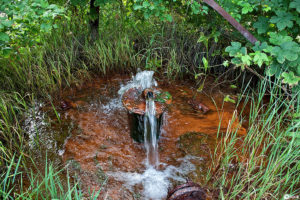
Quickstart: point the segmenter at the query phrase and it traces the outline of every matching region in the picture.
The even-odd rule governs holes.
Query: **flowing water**
[[[221,134],[239,127],[238,134],[242,138],[246,133],[246,126],[241,119],[231,120],[238,113],[234,104],[223,101],[225,94],[216,90],[212,94],[206,95],[206,88],[197,97],[212,110],[206,114],[196,111],[186,102],[193,97],[197,89],[190,82],[174,82],[170,84],[166,81],[153,81],[153,72],[147,71],[147,78],[140,73],[132,79],[126,76],[116,76],[112,78],[98,79],[86,83],[80,88],[72,88],[63,92],[63,99],[72,101],[72,108],[65,110],[59,110],[59,101],[55,104],[60,118],[60,123],[53,111],[51,104],[37,104],[27,118],[25,126],[28,130],[30,147],[36,152],[37,160],[43,163],[45,158],[43,153],[47,152],[48,158],[57,164],[67,166],[71,174],[79,180],[81,188],[87,195],[89,191],[102,189],[99,199],[125,199],[146,199],[159,200],[165,198],[169,189],[190,179],[200,184],[204,183],[208,169],[211,163],[211,156],[217,156],[218,152],[214,153],[215,143],[223,138],[217,139],[217,133]],[[121,96],[128,88],[135,87],[148,88],[158,85],[162,90],[170,92],[174,101],[164,114],[164,122],[159,140],[156,142],[156,128],[147,129],[146,133],[152,137],[147,137],[144,144],[137,143],[130,136],[127,112],[121,102]],[[155,125],[155,112],[155,104],[150,98],[147,104],[146,120],[153,128]],[[207,88],[211,87],[207,83]]]
[[[155,101],[152,99],[147,99],[146,102],[146,109],[144,119],[144,143],[147,155],[146,166],[153,167],[158,167],[159,161],[158,151],[157,134],[157,123],[155,105]]]

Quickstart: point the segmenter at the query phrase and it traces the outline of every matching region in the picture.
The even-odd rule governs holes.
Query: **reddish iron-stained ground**
[[[127,110],[123,108],[117,93],[121,83],[125,83],[130,79],[122,77],[118,77],[113,79],[99,79],[78,89],[70,90],[65,92],[64,98],[73,102],[72,108],[62,111],[63,115],[62,118],[68,118],[78,125],[78,129],[75,129],[65,142],[65,151],[63,155],[63,160],[66,163],[72,160],[76,161],[80,166],[78,173],[81,180],[83,190],[88,192],[88,186],[92,189],[100,189],[103,178],[102,172],[115,172],[119,171],[128,172],[142,172],[145,168],[143,162],[146,156],[143,145],[135,142],[130,138],[130,133],[127,116]],[[197,100],[205,104],[211,110],[205,114],[196,111],[186,102],[193,97],[196,90],[190,83],[182,83],[163,84],[162,82],[158,85],[163,91],[167,91],[172,95],[173,103],[166,109],[162,134],[159,141],[159,151],[160,161],[169,165],[178,165],[178,158],[184,157],[184,153],[179,149],[177,142],[179,137],[187,132],[201,132],[217,138],[219,124],[221,133],[225,133],[227,129],[232,130],[239,128],[238,135],[246,135],[246,130],[237,119],[232,121],[233,116],[239,115],[234,104],[223,102],[224,95],[218,92],[208,96],[203,93],[197,95]],[[108,183],[102,188],[101,199],[134,199],[132,194],[122,186],[122,183],[109,178]],[[137,188],[138,191],[143,188]],[[232,126],[228,125],[232,122]]]

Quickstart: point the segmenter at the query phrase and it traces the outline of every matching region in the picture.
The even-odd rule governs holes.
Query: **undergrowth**
[[[20,53],[8,58],[1,58],[0,63],[2,67],[0,74],[0,165],[1,180],[0,185],[0,196],[5,199],[81,199],[83,195],[77,183],[70,184],[69,178],[66,188],[60,179],[61,170],[57,169],[48,163],[43,173],[37,174],[27,171],[25,161],[31,160],[28,151],[26,140],[26,133],[22,127],[26,111],[33,105],[36,98],[46,99],[50,96],[58,96],[59,92],[70,86],[78,86],[88,79],[96,75],[104,76],[110,74],[135,72],[138,68],[153,70],[170,79],[204,77],[208,74],[217,77],[231,71],[226,78],[237,77],[237,71],[223,67],[222,49],[227,45],[226,41],[217,43],[213,40],[209,29],[202,28],[196,29],[185,25],[166,22],[129,23],[125,26],[119,21],[112,18],[110,23],[103,22],[100,26],[100,38],[92,42],[88,35],[87,21],[74,17],[71,24],[66,21],[61,21],[58,28],[50,34],[45,34],[39,44],[30,48],[26,48]],[[299,145],[291,133],[299,133],[299,116],[293,115],[300,112],[298,94],[288,99],[281,92],[281,88],[274,84],[269,80],[262,80],[257,89],[248,94],[247,98],[251,106],[248,132],[241,147],[236,148],[234,144],[238,141],[236,132],[227,132],[225,136],[226,140],[220,145],[222,157],[215,158],[207,181],[212,182],[214,189],[220,189],[220,199],[280,199],[285,194],[297,194],[299,186]],[[26,176],[30,183],[26,191],[22,185],[22,176]],[[203,40],[199,41],[199,33],[204,33]],[[97,197],[99,191],[95,191],[91,198]],[[21,187],[15,188],[16,180]],[[268,94],[269,100],[263,101]],[[232,168],[234,160],[234,171]]]

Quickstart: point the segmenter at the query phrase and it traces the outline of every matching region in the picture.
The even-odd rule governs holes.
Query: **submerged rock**
[[[187,132],[179,137],[178,143],[179,149],[183,151],[186,154],[206,158],[210,158],[210,153],[213,152],[215,146],[216,140],[211,136],[204,133],[198,132]]]
[[[188,104],[190,104],[194,110],[203,112],[205,114],[211,110],[205,105],[198,100],[196,99],[190,99],[189,101],[188,99]]]

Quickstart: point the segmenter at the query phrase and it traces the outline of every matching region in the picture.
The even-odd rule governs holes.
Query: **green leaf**
[[[285,42],[292,41],[293,41],[293,38],[287,35],[283,35],[279,33],[275,32],[272,32],[268,35],[270,35],[270,40],[269,38],[270,43],[271,43],[275,45],[280,45]]]
[[[240,1],[243,2],[239,4],[242,6],[242,14],[246,14],[253,11],[253,6],[247,2]]]
[[[136,3],[133,7],[134,10],[138,10],[143,8],[144,7],[140,5],[136,5]]]
[[[294,61],[288,62],[289,63],[285,66],[287,66],[289,70],[291,70],[295,72],[295,75],[300,76],[300,56],[298,56],[298,59]]]
[[[165,17],[167,21],[172,22],[173,20],[172,16],[168,14],[166,14]]]
[[[143,4],[142,4],[144,8],[146,8],[150,6],[150,3],[146,1],[144,1]]]
[[[231,95],[226,95],[224,99],[225,102],[230,102],[234,104],[237,102],[229,96]]]
[[[207,71],[208,67],[208,62],[206,58],[204,57],[203,56],[202,60],[204,67],[205,73]]]
[[[297,43],[292,41],[287,41],[289,42],[285,42],[279,46],[274,46],[271,52],[272,55],[276,56],[278,62],[282,64],[285,60],[294,61],[298,58],[300,51],[299,43],[298,45]]]
[[[6,27],[8,28],[12,26],[13,24],[13,20],[5,20],[1,21],[1,24]]]
[[[300,77],[299,76],[295,76],[294,73],[295,72],[288,72],[290,73],[284,72],[283,74],[282,72],[283,82],[284,83],[288,84],[292,86],[293,85],[297,85],[300,80]]]
[[[279,78],[281,74],[281,66],[278,62],[274,61],[276,62],[273,62],[267,70],[266,72],[267,76],[271,76],[275,75],[276,78]]]
[[[223,65],[226,67],[230,66],[229,65],[229,61],[227,60],[223,62]]]
[[[268,51],[269,46],[266,42],[260,43],[259,41],[254,44],[256,45],[251,48],[255,51],[263,51],[268,52],[267,49]]]
[[[257,52],[253,53],[254,57],[253,59],[254,63],[258,65],[260,68],[263,64],[264,63],[270,62],[269,61],[269,59],[267,55],[266,54],[259,51],[255,51]]]
[[[284,30],[287,27],[291,28],[292,26],[293,28],[293,23],[294,17],[291,13],[283,11],[277,11],[276,14],[278,16],[273,16],[270,20],[271,23],[276,23],[277,26],[280,31]]]
[[[199,43],[207,41],[208,37],[203,34],[205,33],[201,32],[200,35],[199,40],[198,38],[197,43]]]
[[[144,18],[147,19],[149,19],[150,18],[150,14],[147,12],[144,13]]]
[[[253,27],[257,29],[258,34],[262,34],[267,32],[269,28],[269,19],[265,17],[261,16],[257,19],[259,20],[253,24]]]
[[[300,0],[295,0],[291,2],[289,6],[291,7],[289,8],[295,8],[297,11],[298,12],[300,13]]]
[[[0,41],[4,42],[8,42],[10,39],[9,35],[3,32],[0,32]]]
[[[41,30],[45,32],[50,32],[52,28],[52,25],[50,24],[42,23],[41,26]]]
[[[252,60],[250,56],[249,55],[245,55],[241,57],[241,59],[243,63],[244,64],[250,66],[251,64],[251,60]]]
[[[232,57],[234,56],[241,51],[241,43],[237,42],[231,42],[231,46],[228,46],[225,50],[225,51],[230,53],[228,54]]]

